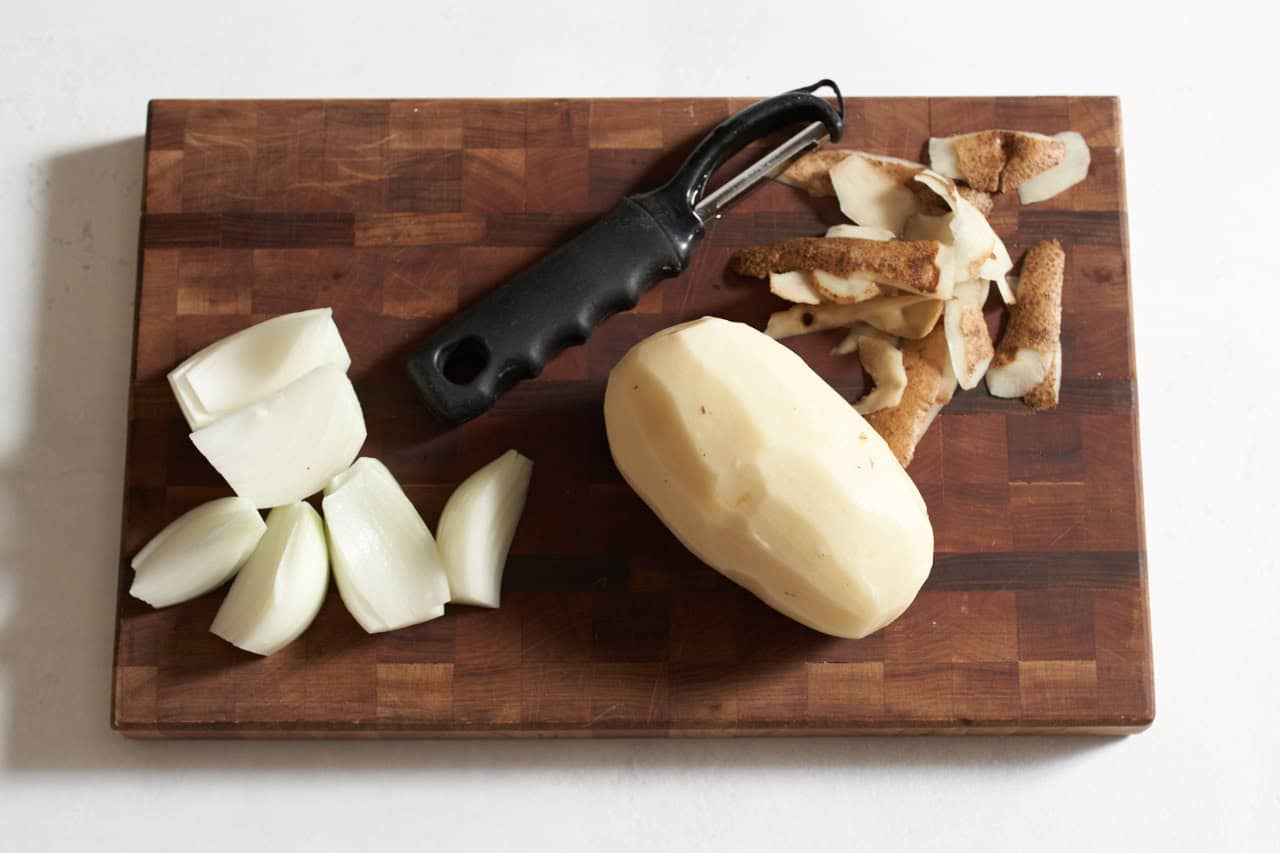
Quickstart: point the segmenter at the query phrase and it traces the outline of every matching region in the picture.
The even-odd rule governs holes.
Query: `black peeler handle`
[[[687,266],[694,243],[703,234],[704,224],[695,211],[713,172],[752,141],[792,124],[822,122],[834,141],[843,131],[843,103],[833,82],[825,80],[754,104],[713,128],[666,184],[650,192],[628,197],[587,230],[508,281],[433,335],[410,359],[407,367],[417,390],[437,419],[452,426],[485,413],[502,393],[518,381],[538,375],[548,360],[563,348],[585,342],[597,325],[612,314],[634,307],[644,292],[659,280],[679,274]],[[839,111],[812,92],[824,86],[835,90]]]

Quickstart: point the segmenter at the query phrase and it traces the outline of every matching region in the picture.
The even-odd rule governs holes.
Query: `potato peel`
[[[1076,132],[1069,131],[1055,135],[1055,139],[1063,142],[1065,153],[1063,161],[1054,167],[1023,182],[1018,188],[1020,204],[1030,204],[1046,200],[1055,196],[1085,179],[1089,170],[1091,158],[1090,150],[1086,141],[1082,135]]]
[[[774,272],[801,270],[818,270],[843,278],[856,274],[915,293],[945,299],[950,297],[954,284],[951,268],[942,245],[936,240],[906,241],[899,240],[885,241],[838,237],[796,238],[762,246],[749,247],[738,251],[730,258],[730,268],[737,274],[763,278]]]
[[[795,306],[771,315],[765,331],[769,336],[779,340],[798,335],[846,327],[862,322],[891,335],[912,339],[925,337],[935,328],[943,312],[944,305],[941,301],[913,295],[899,295],[850,305],[826,304],[815,306]]]
[[[853,153],[847,150],[833,149],[823,149],[810,152],[796,159],[780,174],[775,178],[778,182],[804,191],[813,197],[830,197],[836,194],[829,174],[831,169]]]
[[[1045,381],[1061,343],[1061,301],[1065,267],[1065,253],[1057,240],[1038,243],[1029,250],[1023,264],[1019,287],[1019,301],[1012,309],[1011,318],[987,373],[988,390],[995,396],[1005,398],[1024,397]]]
[[[806,271],[791,271],[770,273],[769,278],[771,292],[775,295],[790,302],[804,304],[820,304],[822,298],[815,286],[810,273]]]
[[[867,416],[868,423],[882,436],[904,469],[910,464],[919,441],[927,431],[940,409],[951,398],[948,377],[950,361],[942,328],[937,326],[925,339],[903,342],[901,350],[907,382],[898,405],[873,412]]]
[[[894,339],[878,334],[864,335],[857,348],[857,354],[865,372],[875,385],[870,391],[852,405],[863,416],[899,405],[907,384],[902,352]]]
[[[975,190],[986,192],[1008,192],[1018,189],[1029,180],[1052,171],[1067,160],[1067,144],[1063,139],[1033,132],[996,129],[929,139],[930,166],[933,170],[955,180],[962,180]]]
[[[910,186],[912,179],[925,169],[924,165],[894,158],[871,155],[861,152],[853,152],[830,170],[830,179],[843,213],[859,225],[885,228],[896,234],[901,234],[907,219],[917,211],[917,199]]]

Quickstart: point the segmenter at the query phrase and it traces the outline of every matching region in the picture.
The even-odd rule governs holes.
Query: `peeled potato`
[[[604,405],[607,433],[614,460],[627,482],[692,553],[784,614],[819,631],[840,637],[861,638],[891,622],[908,607],[931,571],[934,536],[923,499],[886,444],[850,405],[788,348],[747,325],[709,317],[663,330],[634,346],[610,374]]]

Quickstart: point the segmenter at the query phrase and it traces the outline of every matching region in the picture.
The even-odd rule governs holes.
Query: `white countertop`
[[[130,851],[306,849],[680,849],[1211,850],[1275,849],[1280,837],[1280,686],[1275,656],[1280,646],[1276,424],[1280,292],[1276,108],[1262,80],[1275,77],[1275,24],[1230,1],[1153,14],[1110,1],[1020,11],[1007,3],[791,4],[645,2],[611,12],[604,3],[536,2],[517,14],[488,3],[358,3],[350,16],[324,12],[324,3],[8,3],[0,36],[0,267],[0,850],[67,850],[128,845]],[[768,94],[826,75],[838,79],[848,94],[1118,94],[1123,96],[1158,711],[1153,729],[1131,739],[949,739],[414,743],[133,743],[109,732],[107,709],[145,105],[151,97],[649,95]],[[953,45],[932,29],[910,30],[904,22],[932,20],[956,33]]]

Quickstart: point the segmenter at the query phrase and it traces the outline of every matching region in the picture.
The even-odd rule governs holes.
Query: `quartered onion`
[[[267,528],[252,501],[240,497],[229,497],[208,502],[189,511],[172,522],[146,544],[131,561],[135,576],[129,593],[157,608],[176,604],[199,596],[225,583],[249,558]]]
[[[246,564],[237,575],[210,628],[211,632],[240,648],[261,655],[270,655],[292,642],[312,623],[323,602],[328,585],[329,559],[323,523],[318,513],[307,503],[299,502],[271,510],[266,522],[266,532]]]
[[[385,465],[375,459],[363,457],[326,486],[323,507],[335,580],[346,607],[367,632],[376,633],[416,624],[443,615],[443,605],[450,600],[450,588],[437,546],[424,520]]]
[[[263,509],[293,503],[321,490],[328,481],[349,466],[367,437],[361,408],[350,380],[338,365],[325,365],[310,372],[271,395],[190,434],[194,444],[237,493]]]
[[[490,607],[498,607],[504,567],[517,525],[524,508],[533,467],[531,460],[512,450],[477,471],[459,485],[446,503],[438,528],[438,544],[447,571],[453,602]]]
[[[350,358],[333,320],[331,308],[322,308],[279,316],[254,325],[213,343],[185,360],[167,376],[178,403],[192,430],[197,430],[230,413],[272,394],[318,367],[332,364],[345,372],[350,364]]]

